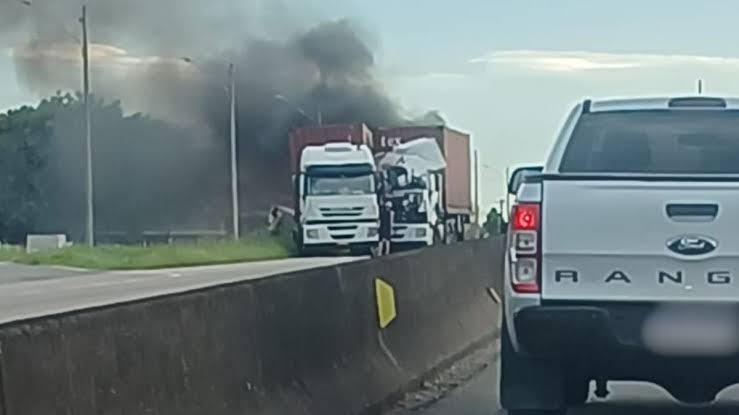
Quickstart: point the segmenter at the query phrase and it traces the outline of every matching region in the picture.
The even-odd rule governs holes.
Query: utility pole
[[[228,74],[227,85],[220,87],[226,91],[229,101],[229,129],[230,153],[231,211],[231,230],[234,239],[239,240],[241,235],[240,224],[239,189],[239,181],[237,132],[236,93],[236,70],[235,65],[232,61],[228,66]],[[193,58],[186,56],[179,58],[189,65],[193,65]],[[275,96],[276,99],[286,100],[283,96]]]
[[[475,186],[474,190],[475,194],[475,224],[480,224],[480,204],[479,181],[479,157],[478,150],[475,150],[474,155],[474,178]]]
[[[239,206],[239,186],[237,162],[237,147],[236,120],[236,92],[235,69],[234,63],[229,64],[229,81],[230,103],[230,132],[231,164],[231,186],[232,208],[232,229],[234,240],[240,240],[240,232],[239,221],[240,217]]]
[[[703,81],[702,79],[698,79],[697,86],[698,91],[698,95],[702,95],[703,91]]]
[[[85,5],[83,5],[80,21],[82,28],[82,48],[83,70],[83,84],[86,151],[86,214],[87,218],[86,231],[86,238],[89,246],[95,246],[94,223],[94,211],[93,178],[92,153],[91,111],[90,102],[89,67],[89,51],[87,27],[87,10]]]

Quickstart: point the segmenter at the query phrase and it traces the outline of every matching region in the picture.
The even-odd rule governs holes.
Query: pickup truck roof
[[[582,107],[587,108],[589,105],[589,112],[603,112],[622,111],[645,110],[662,110],[682,108],[687,109],[693,109],[697,108],[704,109],[708,108],[725,109],[739,109],[739,98],[732,98],[701,96],[687,96],[685,97],[664,97],[642,98],[609,99],[593,101],[586,100]]]
[[[700,96],[685,96],[683,97],[665,97],[595,100],[585,100],[577,104],[570,113],[557,139],[544,168],[544,174],[556,174],[561,172],[560,168],[568,145],[577,125],[589,114],[613,114],[614,120],[618,117],[618,113],[641,112],[665,112],[665,117],[669,116],[670,111],[715,111],[719,113],[725,111],[739,111],[739,98],[731,98]],[[686,123],[689,117],[684,117],[678,117]],[[720,118],[717,113],[715,118]]]

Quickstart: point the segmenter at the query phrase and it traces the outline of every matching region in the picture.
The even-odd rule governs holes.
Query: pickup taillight
[[[512,207],[511,215],[510,258],[511,281],[514,291],[521,293],[540,293],[539,279],[540,267],[540,247],[541,209],[539,204],[533,203],[520,203]]]

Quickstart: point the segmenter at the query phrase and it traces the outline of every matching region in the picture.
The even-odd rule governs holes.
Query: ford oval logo
[[[716,249],[718,245],[717,241],[707,237],[699,236],[682,236],[669,240],[667,244],[668,249],[677,254],[688,256],[704,255],[712,252]]]

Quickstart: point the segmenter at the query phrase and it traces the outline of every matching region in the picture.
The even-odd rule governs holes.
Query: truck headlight
[[[415,237],[420,238],[425,238],[427,235],[427,229],[425,228],[419,228],[415,230]]]
[[[306,237],[309,239],[318,239],[319,237],[319,231],[316,229],[310,229],[306,231]]]
[[[378,234],[378,228],[376,227],[371,227],[367,229],[367,236],[370,237],[376,237]]]

